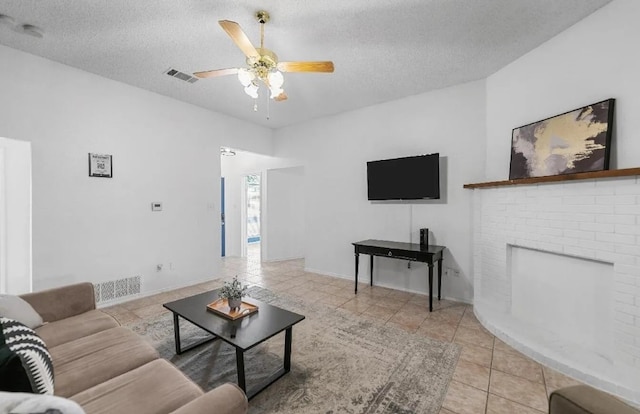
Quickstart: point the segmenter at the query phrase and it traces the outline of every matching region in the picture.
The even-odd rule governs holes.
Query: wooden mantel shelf
[[[512,180],[486,182],[466,184],[463,187],[467,189],[471,189],[495,187],[521,185],[526,185],[542,183],[557,182],[581,180],[596,179],[617,177],[636,176],[640,175],[640,168],[627,168],[629,169],[607,170],[594,172],[578,173],[552,176],[536,177]]]

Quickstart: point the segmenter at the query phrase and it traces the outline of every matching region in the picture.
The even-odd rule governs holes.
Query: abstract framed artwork
[[[513,129],[512,133],[510,171],[509,176],[510,180],[534,177],[548,176],[607,170],[609,166],[609,160],[613,122],[614,99],[609,99]]]

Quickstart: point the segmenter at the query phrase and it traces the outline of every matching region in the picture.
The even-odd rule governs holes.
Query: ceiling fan
[[[245,93],[255,99],[258,98],[259,82],[265,84],[271,93],[271,98],[277,101],[287,100],[287,96],[282,88],[284,81],[283,72],[325,72],[330,73],[334,71],[334,64],[330,61],[314,61],[280,62],[274,52],[264,47],[264,26],[270,19],[269,13],[265,11],[259,11],[254,14],[261,27],[260,48],[255,48],[238,23],[227,20],[219,20],[220,25],[245,55],[247,67],[243,68],[232,68],[195,72],[194,76],[201,78],[209,78],[236,74],[239,80],[244,87]]]

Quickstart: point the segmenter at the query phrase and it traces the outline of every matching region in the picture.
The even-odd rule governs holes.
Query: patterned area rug
[[[267,289],[252,287],[249,291],[250,297],[305,315],[306,319],[293,327],[292,370],[250,401],[250,414],[270,413],[377,414],[438,413],[459,356],[459,347],[455,344],[441,342],[383,325],[339,309],[330,308],[321,304],[308,304],[294,298],[275,294]],[[135,331],[149,340],[162,356],[172,362],[206,391],[222,383],[237,381],[234,348],[221,341],[215,341],[194,349],[179,356],[175,355],[172,316],[166,313],[129,326]],[[247,386],[262,380],[281,367],[284,347],[284,332],[245,353]],[[181,330],[183,345],[207,336],[205,332],[183,320]]]

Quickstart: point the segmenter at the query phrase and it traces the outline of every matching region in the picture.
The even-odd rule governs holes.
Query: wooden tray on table
[[[242,301],[239,309],[233,310],[229,307],[227,299],[217,299],[217,300],[207,305],[207,308],[215,313],[228,319],[235,320],[249,315],[253,313],[258,311],[258,306]]]

